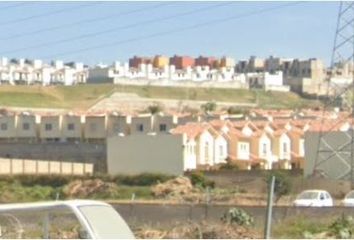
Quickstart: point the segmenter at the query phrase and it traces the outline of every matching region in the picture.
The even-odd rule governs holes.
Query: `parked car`
[[[348,193],[346,195],[342,201],[342,204],[347,207],[354,207],[354,190],[353,190]]]
[[[331,196],[327,191],[321,190],[308,190],[304,191],[299,194],[294,202],[294,206],[305,207],[328,207],[333,206],[333,201]]]

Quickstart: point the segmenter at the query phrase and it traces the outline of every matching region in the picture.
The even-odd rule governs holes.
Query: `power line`
[[[90,7],[99,4],[101,4],[101,2],[96,2],[92,3],[89,3],[83,4],[73,7],[65,8],[49,12],[38,14],[22,18],[12,20],[1,22],[0,21],[0,26],[7,25],[15,24],[18,23],[34,19],[39,18],[55,15],[63,13],[67,13],[67,12],[76,10],[81,9],[86,7]]]
[[[25,5],[29,5],[34,3],[32,2],[21,2],[23,3],[18,3],[7,6],[2,7],[1,6],[0,11],[2,10],[6,10],[20,7]]]
[[[280,5],[274,7],[266,8],[254,11],[251,11],[247,13],[236,15],[229,17],[219,19],[196,24],[190,26],[172,30],[160,32],[144,36],[121,40],[93,46],[79,49],[77,50],[64,52],[46,56],[43,58],[47,59],[51,59],[55,58],[59,56],[65,56],[74,54],[82,52],[94,50],[122,44],[134,42],[157,37],[186,31],[198,28],[207,27],[211,25],[219,24],[225,22],[231,21],[243,18],[261,14],[297,5],[304,2],[293,2],[289,3]]]
[[[233,4],[233,2],[228,2],[226,3],[222,3],[193,10],[165,17],[156,18],[135,23],[112,28],[94,32],[89,33],[73,37],[54,41],[45,43],[42,43],[34,45],[21,48],[14,49],[3,52],[0,53],[2,55],[28,50],[36,49],[45,47],[50,46],[55,44],[56,45],[83,39],[87,38],[96,37],[105,34],[120,30],[132,28],[142,25],[152,24],[153,23],[160,22],[176,18],[194,14],[198,13],[219,7],[227,6],[228,5]]]
[[[57,30],[68,28],[75,26],[94,22],[105,21],[114,18],[123,16],[137,13],[142,12],[153,9],[157,9],[161,7],[167,6],[172,4],[174,3],[168,2],[166,3],[158,4],[151,6],[128,11],[121,12],[117,14],[112,14],[108,16],[94,18],[90,18],[70,23],[40,29],[32,31],[24,32],[0,38],[0,40],[7,40],[14,39],[26,36],[34,35],[39,33],[50,32]]]

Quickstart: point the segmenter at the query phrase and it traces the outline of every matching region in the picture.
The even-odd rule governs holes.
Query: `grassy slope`
[[[148,86],[128,86],[118,85],[103,84],[99,85],[84,85],[68,87],[66,86],[53,86],[49,87],[31,86],[0,86],[0,105],[6,106],[29,107],[44,107],[80,109],[86,109],[104,97],[110,95],[113,91],[135,93],[141,97],[154,98],[179,99],[214,101],[220,101],[240,103],[255,103],[258,97],[259,106],[269,108],[289,108],[313,105],[314,101],[305,100],[293,93],[288,93],[256,91],[237,89],[218,89],[196,88],[179,88]]]

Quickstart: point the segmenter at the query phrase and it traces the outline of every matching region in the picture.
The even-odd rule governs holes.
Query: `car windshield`
[[[298,197],[297,199],[317,199],[318,195],[318,192],[311,191],[308,191],[301,193]]]
[[[96,238],[103,239],[115,239],[119,238],[130,239],[134,239],[134,236],[130,229],[124,220],[115,210],[115,209],[110,206],[94,205],[89,205],[91,206],[86,206],[78,207],[83,214],[87,220],[94,233]]]
[[[345,198],[348,199],[354,199],[354,191],[352,191],[348,193]]]

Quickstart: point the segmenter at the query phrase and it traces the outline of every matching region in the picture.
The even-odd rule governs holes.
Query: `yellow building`
[[[169,59],[170,58],[163,56],[158,55],[154,57],[153,62],[153,66],[156,68],[164,68],[164,67],[169,65]]]

